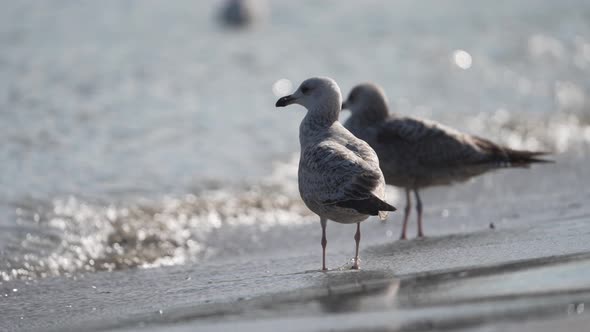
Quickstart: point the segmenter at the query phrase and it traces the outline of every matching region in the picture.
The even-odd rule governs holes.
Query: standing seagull
[[[509,167],[527,167],[532,163],[551,161],[536,158],[548,153],[546,152],[515,150],[476,136],[466,134],[432,121],[407,117],[401,117],[389,114],[385,94],[379,86],[371,83],[356,85],[341,108],[350,110],[352,114],[344,125],[357,137],[366,141],[377,152],[387,184],[405,188],[406,202],[401,238],[406,240],[406,228],[411,208],[411,191],[414,191],[418,216],[418,237],[423,237],[422,220],[422,204],[419,193],[422,188],[439,185],[449,185],[455,182],[463,182],[473,177],[495,169]]]
[[[316,77],[305,80],[294,94],[280,98],[276,103],[276,107],[282,107],[292,104],[299,104],[308,110],[300,125],[299,136],[301,148],[298,177],[300,195],[308,208],[319,215],[322,229],[322,269],[326,271],[325,256],[327,242],[326,235],[327,219],[346,224],[357,223],[357,230],[355,236],[356,248],[353,269],[359,269],[360,223],[372,215],[384,219],[387,215],[386,211],[396,211],[394,207],[384,202],[385,184],[384,177],[380,169],[377,155],[367,143],[357,138],[344,128],[338,120],[342,98],[340,90],[335,81],[329,78]]]

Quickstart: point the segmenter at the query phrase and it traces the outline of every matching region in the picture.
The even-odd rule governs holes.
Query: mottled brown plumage
[[[386,98],[381,88],[371,83],[365,83],[357,86],[353,89],[343,107],[351,110],[351,115],[344,125],[355,135],[368,143],[376,152],[387,184],[405,188],[407,201],[401,238],[406,238],[405,231],[410,210],[410,191],[414,191],[417,200],[419,236],[423,235],[421,222],[422,206],[418,191],[422,188],[439,185],[449,185],[453,183],[465,181],[475,176],[503,167],[527,167],[532,163],[548,161],[538,158],[547,152],[515,150],[479,137],[460,132],[454,129],[429,120],[397,116],[389,113]]]
[[[357,223],[355,262],[353,268],[359,268],[358,254],[360,237],[360,223],[372,215],[386,216],[386,211],[395,211],[394,207],[384,202],[385,182],[376,153],[367,143],[357,138],[341,125],[338,119],[342,99],[339,87],[331,78],[312,78],[303,82],[293,95],[283,97],[277,101],[276,107],[282,107],[295,103],[302,105],[307,109],[307,113],[301,123],[299,136],[301,151],[298,174],[299,191],[306,206],[320,217],[322,229],[323,269],[325,269],[325,250],[327,241],[325,234],[327,219],[346,224]]]

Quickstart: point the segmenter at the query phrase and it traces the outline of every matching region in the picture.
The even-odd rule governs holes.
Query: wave
[[[144,199],[126,206],[92,204],[74,197],[56,199],[40,208],[38,204],[20,204],[16,211],[22,227],[29,230],[17,245],[20,252],[0,265],[0,275],[3,280],[22,279],[62,275],[70,275],[80,272],[109,271],[137,267],[151,267],[182,264],[232,252],[248,250],[248,241],[243,241],[235,248],[224,237],[242,234],[243,227],[248,227],[250,237],[278,226],[290,226],[310,222],[311,213],[298,198],[294,184],[295,171],[292,163],[284,163],[277,166],[275,172],[260,184],[237,188],[210,189],[194,194],[150,200]]]
[[[273,230],[292,227],[317,221],[313,215],[301,202],[297,189],[297,156],[288,161],[276,163],[272,174],[256,184],[204,189],[190,194],[164,197],[157,199],[138,199],[132,203],[102,204],[72,196],[53,199],[49,202],[23,200],[15,205],[19,230],[4,253],[5,258],[0,263],[0,278],[4,280],[25,279],[100,271],[109,271],[139,267],[144,268],[182,264],[210,259],[214,257],[238,255],[257,249],[264,250],[265,246],[261,239]],[[585,151],[590,142],[590,125],[581,117],[566,114],[547,117],[526,115],[514,115],[502,109],[492,113],[485,113],[465,118],[460,127],[466,131],[490,138],[515,148],[546,150],[561,153]],[[451,125],[462,116],[456,114],[439,120]]]

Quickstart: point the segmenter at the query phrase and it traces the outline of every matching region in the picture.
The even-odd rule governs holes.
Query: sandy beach
[[[480,224],[480,229],[451,235],[442,225],[449,219],[431,220],[431,235],[424,240],[384,241],[377,245],[367,245],[362,252],[362,271],[339,270],[337,266],[346,265],[351,253],[352,243],[345,243],[351,229],[332,225],[333,246],[329,253],[332,271],[319,272],[319,244],[309,238],[304,255],[287,250],[179,266],[84,274],[77,277],[3,282],[1,288],[2,331],[74,331],[78,330],[155,331],[221,331],[238,329],[248,331],[322,331],[326,330],[417,331],[444,330],[507,331],[545,331],[567,327],[568,331],[584,330],[588,320],[584,306],[590,301],[590,244],[587,240],[590,233],[589,208],[582,203],[588,199],[587,192],[582,196],[562,193],[547,201],[545,196],[530,193],[520,196],[521,215],[497,224],[494,230]],[[367,243],[377,243],[381,232],[392,225],[375,221],[365,226]],[[498,203],[492,214],[506,215],[517,206]],[[562,184],[576,188],[575,175],[564,173],[559,178]],[[481,190],[481,181],[463,187],[465,196]],[[496,180],[508,183],[517,178],[519,174],[499,173]],[[317,231],[318,224],[309,224],[293,233],[304,233]],[[537,168],[533,173],[549,182],[557,178],[542,177],[550,168]]]
[[[365,267],[360,271],[331,271],[326,273],[312,269],[317,265],[315,257],[285,258],[271,261],[254,259],[250,262],[216,266],[212,264],[135,271],[131,273],[92,274],[75,280],[46,279],[35,283],[11,282],[2,284],[2,292],[7,293],[0,305],[3,314],[2,331],[74,331],[78,330],[155,331],[225,331],[238,329],[248,331],[318,331],[329,330],[414,331],[478,329],[489,331],[511,330],[538,331],[539,325],[548,331],[554,328],[583,331],[589,322],[583,305],[590,301],[590,244],[585,240],[590,230],[588,220],[582,217],[564,221],[558,226],[546,223],[533,227],[478,232],[470,234],[434,237],[421,241],[401,242],[368,248],[364,251]],[[293,267],[306,267],[310,270],[292,272]],[[548,325],[539,323],[548,320]]]

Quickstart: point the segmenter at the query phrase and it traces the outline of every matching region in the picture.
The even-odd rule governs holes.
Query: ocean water
[[[429,117],[514,147],[554,151],[558,162],[550,171],[503,171],[462,186],[427,193],[426,215],[438,222],[426,223],[432,233],[461,231],[486,227],[489,220],[511,218],[493,212],[496,205],[519,207],[505,197],[524,197],[537,204],[539,195],[587,197],[585,186],[576,182],[576,176],[587,175],[590,124],[590,4],[586,1],[501,1],[482,3],[464,0],[420,2],[412,1],[268,1],[268,16],[251,28],[240,30],[222,28],[215,19],[220,1],[100,1],[2,1],[0,15],[0,239],[0,280],[31,279],[88,272],[164,266],[276,253],[284,246],[296,254],[300,248],[319,247],[311,227],[318,221],[301,203],[296,186],[299,123],[305,112],[297,107],[276,110],[274,84],[282,78],[296,85],[309,76],[325,75],[335,78],[345,94],[358,82],[370,80],[383,85],[393,111],[405,114]],[[399,216],[392,216],[386,232],[377,222],[367,227],[375,242],[393,239],[399,230]],[[399,208],[403,203],[396,189],[390,188],[389,197]],[[488,213],[470,207],[473,202],[485,205]],[[348,233],[336,230],[335,239],[348,239]],[[449,214],[457,220],[444,226]]]

